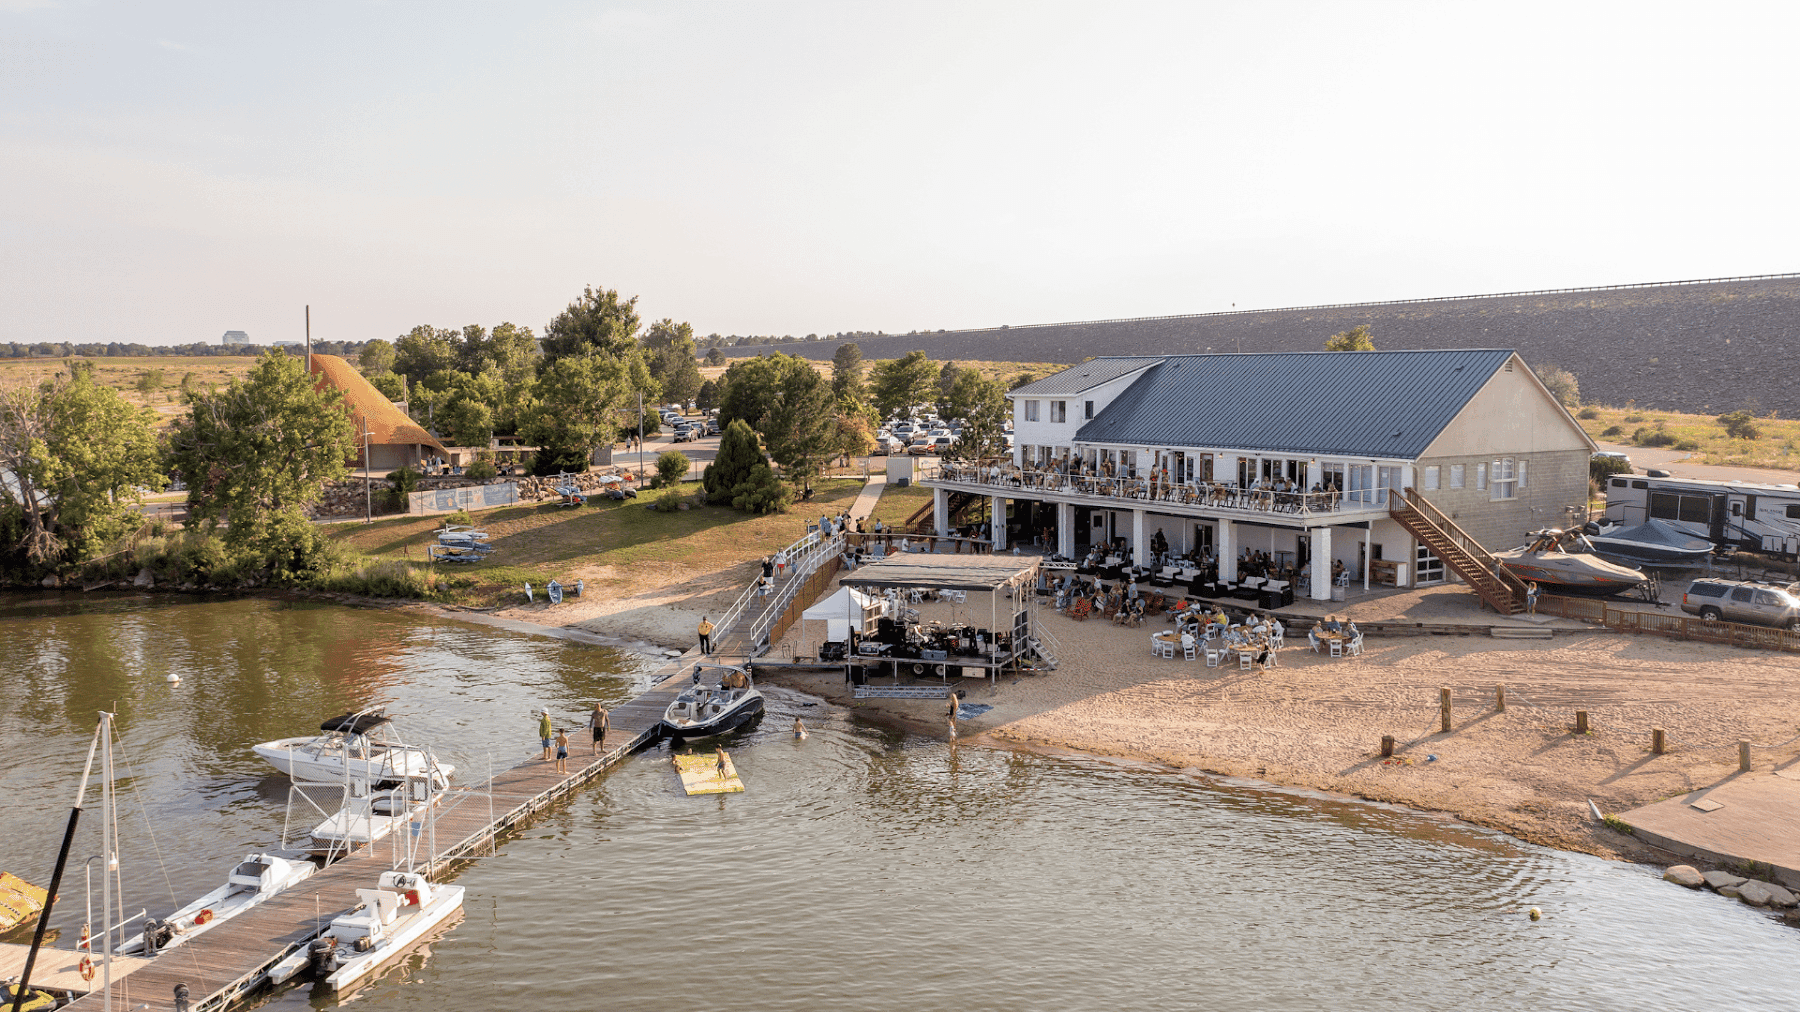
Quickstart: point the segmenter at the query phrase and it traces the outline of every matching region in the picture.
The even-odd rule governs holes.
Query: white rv
[[[1641,524],[1650,519],[1662,520],[1723,547],[1763,554],[1791,561],[1800,558],[1800,486],[1615,475],[1607,480],[1606,521],[1629,525]]]

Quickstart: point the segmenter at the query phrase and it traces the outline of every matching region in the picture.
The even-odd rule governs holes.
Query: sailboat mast
[[[112,904],[114,877],[117,869],[116,832],[113,785],[114,775],[111,744],[111,722],[113,714],[102,712],[102,753],[103,772],[102,793],[102,849],[105,859],[102,863],[103,889],[103,921],[104,931],[102,955],[103,999],[102,1010],[111,1012],[113,1006],[112,995],[111,961],[114,944],[111,924],[104,924],[113,917]]]
[[[29,990],[30,980],[38,952],[42,944],[66,867],[68,856],[81,813],[87,785],[92,770],[95,753],[101,737],[101,731],[106,727],[104,719],[91,742],[80,786],[70,813],[45,900],[14,998],[12,1012],[21,1012]]]

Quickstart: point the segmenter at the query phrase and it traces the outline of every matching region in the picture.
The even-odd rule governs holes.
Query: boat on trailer
[[[116,951],[121,954],[139,953],[149,956],[175,948],[309,878],[319,867],[303,855],[291,852],[250,853],[230,873],[225,884],[163,918],[147,918],[144,930],[121,943]]]
[[[1536,582],[1549,593],[1591,596],[1613,596],[1634,590],[1649,579],[1641,571],[1610,562],[1596,555],[1580,531],[1550,528],[1533,533],[1531,542],[1517,549],[1493,553],[1495,558],[1512,574],[1522,580]]]
[[[1689,568],[1709,565],[1715,546],[1712,541],[1689,533],[1665,521],[1652,519],[1636,525],[1615,524],[1604,526],[1590,523],[1586,535],[1596,554],[1621,564],[1664,568]]]
[[[725,733],[744,726],[761,717],[765,710],[764,696],[754,686],[749,669],[733,666],[707,665],[696,667],[690,684],[668,706],[660,726],[664,735],[676,739],[702,738]]]

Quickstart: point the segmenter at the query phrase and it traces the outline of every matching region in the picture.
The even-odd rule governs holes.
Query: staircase
[[[1491,554],[1450,519],[1411,488],[1406,488],[1401,495],[1390,494],[1390,516],[1461,576],[1487,604],[1503,615],[1519,614],[1525,610],[1526,589],[1522,581],[1504,568]]]
[[[935,502],[928,501],[905,520],[903,527],[907,532],[921,534],[936,534],[934,521],[931,516]],[[949,525],[953,527],[959,526],[962,513],[982,499],[979,494],[965,491],[953,491],[949,493],[948,508]]]

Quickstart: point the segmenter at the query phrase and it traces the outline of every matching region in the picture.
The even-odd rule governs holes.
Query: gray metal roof
[[[890,556],[883,560],[864,565],[840,578],[840,586],[867,588],[894,587],[933,587],[979,591],[992,591],[1013,580],[1029,576],[1038,566],[1040,559],[1030,556],[976,555],[943,555],[927,553],[904,553]]]
[[[1072,395],[1165,360],[1161,357],[1107,357],[1089,360],[1010,391],[1010,397]]]
[[[1185,446],[1354,457],[1417,458],[1513,353],[1507,350],[1426,350],[1170,356],[1148,371],[1077,432],[1079,441],[1160,447]]]

